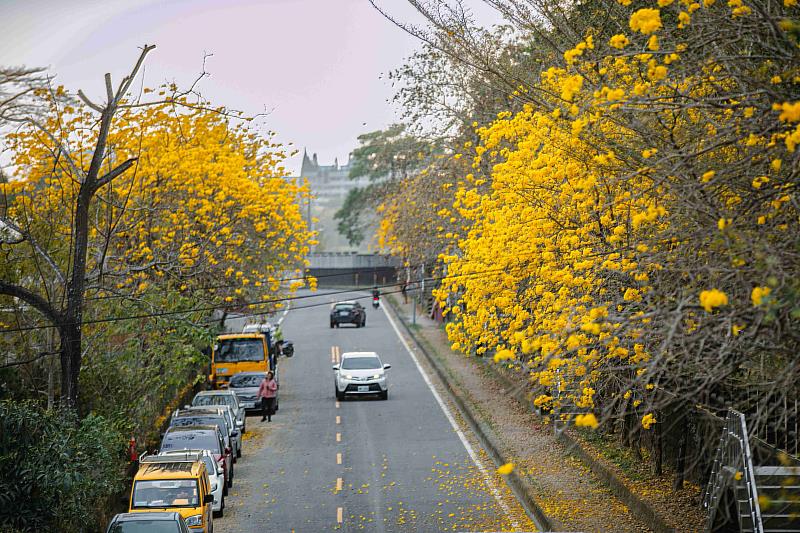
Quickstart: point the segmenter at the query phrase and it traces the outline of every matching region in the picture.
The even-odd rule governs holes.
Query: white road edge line
[[[291,302],[287,302],[287,306],[282,315],[277,322],[277,324],[279,327],[282,323],[284,319],[290,310],[291,304]]]
[[[393,328],[398,338],[412,359],[416,367],[451,425],[461,441],[471,459],[483,475],[487,485],[501,508],[511,520],[511,524],[514,529],[519,529],[520,525],[512,516],[511,510],[503,500],[486,467],[482,464],[474,450],[452,415],[450,411],[433,385],[429,377],[398,328],[392,316],[392,313],[387,311],[385,314]]]

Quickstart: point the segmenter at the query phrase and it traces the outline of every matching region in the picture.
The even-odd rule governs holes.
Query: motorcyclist
[[[372,298],[373,296],[372,303],[374,308],[377,308],[379,304],[380,298],[380,292],[377,286],[375,286],[372,291]]]

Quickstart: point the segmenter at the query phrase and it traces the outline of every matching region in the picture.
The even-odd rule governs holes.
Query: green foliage
[[[358,137],[360,146],[352,152],[349,178],[369,177],[373,182],[369,186],[349,191],[343,205],[334,215],[339,233],[347,238],[351,245],[359,245],[364,241],[374,220],[375,209],[405,180],[416,173],[430,162],[440,151],[436,145],[418,137],[407,133],[405,125],[393,124],[386,129],[363,134]]]
[[[82,412],[95,412],[124,424],[127,436],[132,435],[143,441],[153,429],[153,422],[161,413],[163,409],[187,383],[204,377],[209,361],[201,352],[202,348],[210,345],[215,331],[208,323],[204,314],[195,312],[185,317],[168,314],[164,316],[87,326],[87,333],[93,337],[93,349],[88,352],[81,374],[81,386],[85,392],[80,405]],[[104,300],[102,305],[92,305],[93,314],[100,316],[104,313],[135,314],[135,310],[145,301],[149,307],[169,313],[200,307],[199,299],[175,289],[163,291],[153,286],[131,310],[120,313],[125,303]]]
[[[349,191],[341,208],[335,213],[334,217],[337,221],[337,228],[339,233],[345,237],[351,245],[356,246],[362,243],[365,237],[365,226],[363,214],[365,213],[365,208],[371,207],[371,202],[368,200],[365,188],[356,188]]]
[[[0,529],[8,528],[18,531],[49,531],[72,532],[97,531],[97,525],[89,518],[96,515],[99,508],[105,505],[109,496],[120,490],[123,477],[124,439],[116,427],[102,416],[90,415],[81,420],[66,410],[46,410],[32,402],[2,401],[0,405]]]
[[[358,140],[361,146],[352,151],[350,177],[355,178],[366,176],[373,180],[386,179],[403,179],[426,162],[434,152],[434,148],[430,143],[405,133],[405,126],[394,124],[385,129],[360,135]]]

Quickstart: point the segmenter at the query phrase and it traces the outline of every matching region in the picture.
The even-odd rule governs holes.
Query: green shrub
[[[111,422],[99,416],[89,415],[81,420],[73,413],[56,410],[47,410],[32,402],[2,401],[0,405],[0,530],[81,532],[98,530],[98,514],[107,506],[109,497],[120,490],[124,474],[124,438]]]

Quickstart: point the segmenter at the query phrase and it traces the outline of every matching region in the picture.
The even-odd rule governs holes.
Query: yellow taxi
[[[213,529],[212,505],[214,498],[211,491],[209,478],[201,452],[192,452],[183,454],[173,454],[166,456],[145,456],[140,459],[140,467],[134,479],[131,494],[129,512],[179,512],[190,530],[211,533]]]

